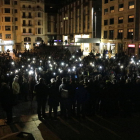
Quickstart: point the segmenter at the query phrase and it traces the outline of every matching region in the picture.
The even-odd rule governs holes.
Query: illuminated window
[[[118,20],[118,24],[123,23],[123,17],[119,17]]]
[[[130,1],[129,4],[129,9],[134,9],[134,1]]]
[[[124,5],[123,4],[119,4],[119,11],[123,11],[124,9]]]
[[[134,15],[129,15],[128,18],[128,22],[134,22]]]
[[[124,30],[120,29],[118,31],[118,39],[122,39],[123,37],[123,31]]]
[[[133,36],[134,32],[133,34],[134,30],[132,29],[128,29],[127,38],[129,39],[133,39]]]
[[[114,11],[114,6],[110,7],[110,12],[113,13]]]

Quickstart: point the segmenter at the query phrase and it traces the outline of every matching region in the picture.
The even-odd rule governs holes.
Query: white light
[[[50,61],[47,62],[50,63]]]
[[[24,68],[24,65],[22,65],[22,68]]]
[[[28,71],[28,69],[25,70]]]
[[[35,61],[32,62],[35,63]]]
[[[51,57],[48,58],[51,59]]]
[[[61,65],[64,66],[64,63],[62,61]]]
[[[14,62],[11,62],[12,65],[14,65]]]
[[[9,76],[9,73],[7,73],[7,76]]]
[[[52,64],[49,64],[50,67],[52,67]]]
[[[68,69],[68,73],[69,72],[72,70]]]
[[[39,70],[41,70],[41,67],[39,67]]]
[[[30,65],[27,66],[30,67]]]
[[[21,55],[18,56],[21,57]]]
[[[35,58],[32,59],[35,60]]]
[[[75,58],[75,56],[71,56],[74,58]]]
[[[15,73],[18,73],[18,70],[15,70]]]
[[[53,73],[53,75],[56,75],[56,73]]]
[[[102,69],[102,66],[100,66],[100,69]]]
[[[31,67],[31,70],[33,70],[33,67]]]
[[[32,75],[34,73],[31,69],[29,72],[29,75]]]
[[[19,70],[20,72],[20,69]]]
[[[13,74],[13,72],[10,73]]]
[[[120,63],[117,64],[120,65]]]
[[[42,60],[40,60],[40,63],[42,63]]]
[[[28,61],[30,61],[30,58],[28,58]]]
[[[123,66],[120,66],[120,68],[123,68]]]

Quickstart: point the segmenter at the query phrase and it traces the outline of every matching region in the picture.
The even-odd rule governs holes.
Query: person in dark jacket
[[[68,95],[69,94],[70,88],[69,84],[67,82],[66,78],[62,78],[62,83],[59,87],[59,91],[61,96],[60,98],[60,102],[61,114],[63,116],[66,118],[71,116],[71,103],[70,105],[71,102],[69,96],[69,95],[67,97],[63,97],[62,94],[62,93],[64,89],[67,93],[68,91]]]
[[[41,117],[45,118],[46,117],[45,114],[45,110],[47,99],[48,94],[48,90],[47,86],[46,86],[43,78],[41,78],[39,82],[39,84],[35,85],[35,86],[34,90],[36,94],[37,106],[37,110],[38,118],[41,119]]]
[[[55,80],[53,77],[51,80],[51,84],[49,86],[49,97],[48,101],[49,109],[49,116],[51,119],[52,112],[52,108],[54,112],[54,120],[58,119],[57,118],[57,108],[59,104],[59,101],[58,96],[59,98],[56,86]]]
[[[13,120],[12,115],[12,99],[13,99],[12,95],[12,91],[11,91],[9,86],[5,83],[2,83],[2,86],[0,90],[0,100],[2,107],[6,113],[7,118],[7,122],[5,123],[9,124],[12,123]]]
[[[89,94],[84,86],[84,85],[83,81],[80,81],[79,86],[76,88],[75,101],[77,101],[77,116],[80,117],[80,112],[82,112],[82,116],[84,119],[85,115],[85,108],[86,102],[87,102],[89,98]]]

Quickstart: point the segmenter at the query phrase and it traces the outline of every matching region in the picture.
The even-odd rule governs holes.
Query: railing
[[[33,35],[33,33],[22,33],[22,35]]]

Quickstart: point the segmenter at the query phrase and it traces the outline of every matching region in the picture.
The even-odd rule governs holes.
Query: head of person
[[[39,81],[40,84],[44,84],[44,79],[42,78],[40,78]]]
[[[52,77],[50,81],[52,82],[50,83],[52,83],[56,82],[55,81],[54,77],[53,79]]]
[[[16,82],[18,82],[18,78],[16,76],[13,81]]]

